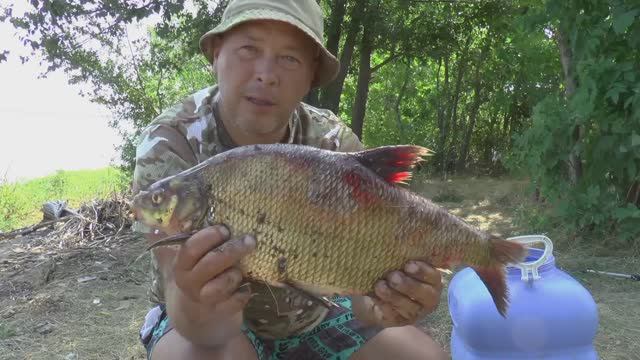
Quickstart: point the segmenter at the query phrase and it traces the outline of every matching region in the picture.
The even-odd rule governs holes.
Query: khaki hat
[[[211,48],[213,47],[215,37],[241,23],[254,20],[276,20],[288,23],[300,29],[320,46],[321,52],[320,62],[316,76],[312,83],[312,87],[322,87],[335,79],[339,70],[339,61],[324,47],[323,40],[324,23],[322,10],[315,0],[231,0],[223,14],[222,22],[217,26],[203,35],[200,39],[200,49],[211,64],[213,61]]]

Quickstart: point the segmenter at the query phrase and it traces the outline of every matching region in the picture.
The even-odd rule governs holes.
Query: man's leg
[[[151,360],[179,359],[192,360],[200,359],[213,360],[224,360],[228,359],[239,360],[257,360],[257,355],[252,345],[247,337],[243,334],[236,336],[223,348],[214,350],[198,348],[189,342],[176,331],[172,329],[163,336],[160,339],[155,345],[151,354]]]
[[[421,330],[413,326],[406,326],[402,327],[397,327],[387,328],[383,330],[366,343],[358,351],[354,353],[350,360],[372,360],[377,359],[414,360],[448,359],[447,355],[435,341]]]

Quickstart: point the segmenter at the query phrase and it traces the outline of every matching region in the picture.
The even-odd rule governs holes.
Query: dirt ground
[[[70,246],[46,235],[48,229],[20,238],[0,241],[0,359],[145,359],[145,354],[137,335],[149,305],[147,301],[148,256],[133,262],[143,251],[143,242],[131,237],[112,239]],[[556,245],[557,265],[581,282],[592,294],[598,305],[600,320],[596,344],[601,360],[640,359],[640,283],[583,272],[588,268],[617,272],[640,273],[640,258],[630,252],[610,253],[592,250],[566,239],[554,238],[555,229],[549,229],[549,235]],[[436,200],[453,212],[480,227],[509,236],[531,233],[522,220],[530,215],[524,182],[482,178],[446,181],[418,181],[414,189]],[[420,324],[448,351],[451,324],[447,307],[447,290],[445,286],[439,308]],[[447,275],[444,281],[449,282],[451,275]]]

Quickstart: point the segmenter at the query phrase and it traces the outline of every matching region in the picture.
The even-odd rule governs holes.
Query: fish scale
[[[254,255],[248,257],[244,265],[256,279],[275,279],[281,283],[291,279],[323,288],[345,289],[352,292],[364,293],[370,290],[374,282],[390,268],[399,268],[410,255],[405,247],[395,247],[401,252],[395,251],[375,262],[369,261],[376,252],[363,253],[362,249],[381,248],[391,226],[390,221],[397,222],[393,217],[388,217],[389,207],[356,207],[356,212],[341,219],[338,215],[346,210],[301,205],[308,201],[309,194],[308,187],[314,172],[309,169],[285,173],[281,170],[289,166],[286,158],[274,157],[258,157],[241,163],[229,162],[214,171],[204,171],[204,176],[213,184],[218,184],[212,192],[212,205],[214,209],[214,222],[229,224],[232,232],[238,234],[257,232],[258,248]],[[341,204],[348,195],[347,189],[338,187],[335,178],[330,178],[329,185],[341,190],[330,193],[327,203]],[[338,231],[341,227],[334,225],[342,221],[353,224],[348,232]],[[229,204],[234,200],[243,206],[216,208],[215,204],[221,200],[223,204]],[[256,226],[256,217],[261,211],[267,214],[265,222]],[[278,232],[273,224],[286,223],[286,232]],[[281,258],[286,258],[286,270],[281,272],[278,265]],[[328,272],[321,270],[329,265],[341,272]],[[233,178],[223,175],[238,172],[238,176]],[[292,211],[289,206],[302,209],[302,211]],[[379,219],[383,221],[370,222],[365,219]],[[278,169],[273,174],[265,169]],[[280,196],[287,196],[287,201],[281,201]],[[349,204],[354,201],[347,198]],[[278,247],[282,252],[274,251]],[[363,272],[370,276],[362,276]],[[368,241],[368,247],[363,246]]]
[[[523,246],[477,229],[428,200],[395,184],[409,178],[409,170],[429,151],[417,146],[394,146],[377,148],[354,153],[338,153],[297,145],[274,144],[240,147],[215,156],[191,169],[157,182],[134,198],[134,209],[138,219],[171,235],[202,225],[200,221],[208,209],[214,210],[207,218],[212,223],[224,223],[235,236],[250,233],[257,238],[257,249],[244,259],[242,264],[246,278],[263,281],[274,286],[292,286],[318,296],[336,294],[365,294],[371,292],[374,284],[391,270],[401,269],[409,259],[425,260],[435,266],[448,268],[458,263],[466,263],[474,268],[492,295],[499,311],[504,315],[508,295],[504,275],[504,266],[509,262],[521,261],[527,251]],[[153,223],[158,219],[171,219],[168,224]]]

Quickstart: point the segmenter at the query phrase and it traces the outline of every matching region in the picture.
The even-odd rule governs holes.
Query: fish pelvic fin
[[[417,145],[392,145],[390,146],[383,146],[354,153],[355,157],[360,163],[381,177],[390,184],[403,183],[411,178],[411,171],[419,162],[423,161],[423,157],[434,153],[431,150]]]
[[[526,247],[520,243],[508,240],[493,235],[489,238],[490,250],[490,258],[493,265],[482,267],[477,266],[473,268],[487,288],[501,316],[506,317],[509,300],[509,292],[507,287],[505,266],[508,264],[517,263],[524,260],[528,251]]]

